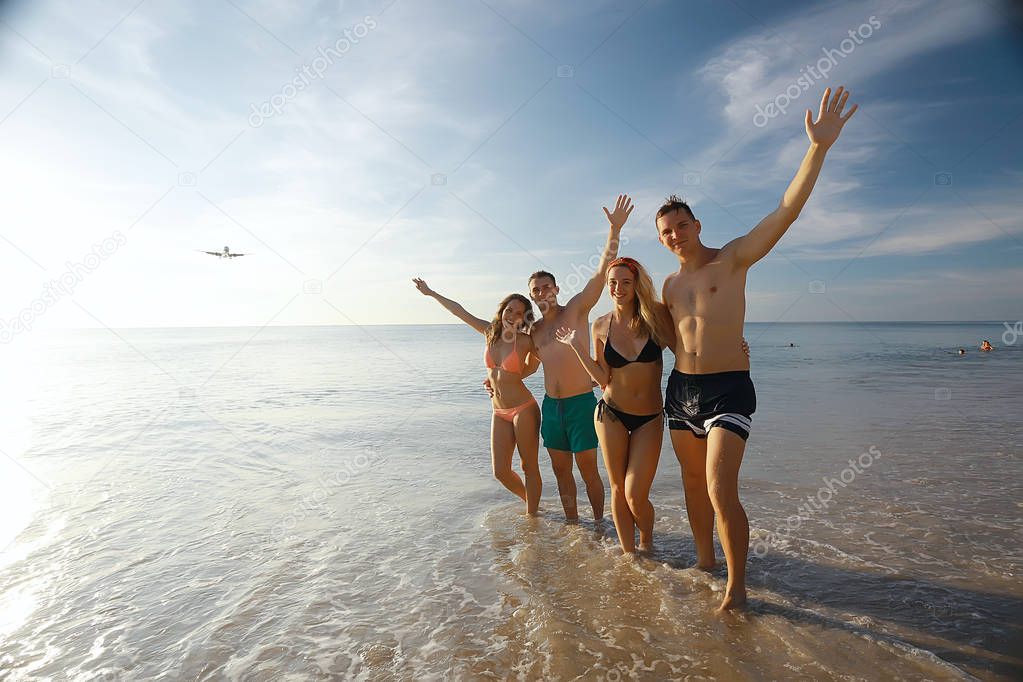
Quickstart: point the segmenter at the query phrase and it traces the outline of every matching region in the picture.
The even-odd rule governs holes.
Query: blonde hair
[[[534,314],[531,301],[521,294],[514,293],[505,297],[500,303],[498,309],[484,333],[487,345],[490,346],[495,344],[498,339],[502,337],[502,319],[504,311],[510,302],[515,301],[521,302],[525,307],[523,320],[525,327],[524,331],[530,329],[534,323]]]
[[[628,321],[628,329],[638,336],[646,333],[662,348],[669,345],[671,321],[664,304],[659,301],[652,279],[646,269],[635,259],[623,257],[616,259],[609,264],[607,277],[610,277],[611,269],[619,266],[628,268],[635,277],[634,289],[636,297],[633,318]]]

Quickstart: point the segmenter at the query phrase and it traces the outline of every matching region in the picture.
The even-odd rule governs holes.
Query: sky
[[[143,0],[42,0],[0,4],[0,170],[4,212],[0,229],[0,336],[6,343],[40,328],[453,323],[455,319],[412,287],[415,276],[487,319],[505,294],[525,291],[528,274],[542,268],[558,274],[565,302],[601,251],[608,227],[602,209],[627,192],[637,205],[623,232],[623,253],[643,261],[658,283],[679,265],[656,239],[653,213],[669,193],[682,194],[702,221],[704,243],[717,247],[749,230],[776,206],[808,145],[802,118],[827,85],[847,87],[860,108],[830,152],[813,196],[786,236],[749,274],[747,316],[749,321],[1019,320],[1023,288],[1023,163],[1023,17],[998,0],[846,2],[595,0],[551,3],[538,0],[367,1]],[[223,261],[200,252],[227,246],[247,256]],[[606,294],[594,314],[611,307]]]

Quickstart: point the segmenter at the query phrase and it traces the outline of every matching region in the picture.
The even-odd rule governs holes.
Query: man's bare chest
[[[673,316],[692,314],[705,314],[718,305],[732,302],[741,291],[743,285],[742,278],[733,273],[727,273],[721,268],[704,268],[694,273],[682,273],[677,275],[666,292],[666,303]]]

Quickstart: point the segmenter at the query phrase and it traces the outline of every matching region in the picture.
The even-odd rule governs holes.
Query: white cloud
[[[856,171],[877,166],[889,157],[894,140],[877,121],[918,119],[928,115],[916,103],[875,101],[859,86],[907,60],[965,42],[995,28],[997,19],[990,7],[969,2],[833,3],[816,10],[801,11],[777,24],[759,28],[726,44],[697,71],[700,76],[723,94],[723,133],[692,161],[695,168],[717,165],[704,179],[703,190],[719,202],[728,203],[753,225],[758,211],[767,214],[775,205],[740,210],[744,196],[769,191],[780,197],[798,167],[807,145],[801,114],[808,107],[816,114],[820,95],[826,85],[848,84],[855,100],[865,96],[867,102],[831,152],[813,194],[802,215],[779,248],[796,250],[804,258],[843,258],[856,253],[901,211],[901,206],[880,208],[866,205]],[[921,226],[891,230],[869,248],[869,255],[928,252],[999,238],[1005,234],[970,210],[937,213],[925,203],[905,215],[900,222]],[[773,101],[827,50],[841,49],[842,40],[871,18],[881,25],[837,63],[829,77],[817,82],[793,102],[789,111],[761,127],[752,124],[756,106]],[[1006,203],[1010,193],[990,192],[988,198],[997,205]],[[1014,232],[1019,222],[1012,218],[1005,230]],[[837,248],[824,248],[830,244],[842,244]]]
[[[786,250],[795,257],[822,260],[846,259],[862,255],[867,257],[927,254],[1010,237],[1023,245],[1023,219],[1020,215],[1017,202],[1006,203],[1003,195],[990,196],[979,202],[982,209],[963,203],[957,195],[934,203],[935,193],[944,188],[938,187],[922,198],[920,203],[905,210],[897,208],[839,214],[823,209],[813,211],[799,219],[786,237]],[[839,245],[825,246],[829,241],[821,235],[837,237],[830,242],[837,242],[842,232],[836,226],[846,229],[851,237],[861,237]],[[872,217],[871,222],[865,222],[868,216]]]
[[[971,40],[997,26],[997,19],[992,9],[982,4],[950,2],[901,2],[833,3],[816,10],[803,10],[777,25],[761,28],[728,44],[700,69],[700,73],[710,84],[719,84],[727,100],[723,113],[731,126],[745,131],[753,128],[750,141],[770,131],[771,125],[760,128],[751,125],[757,104],[764,105],[781,94],[804,73],[802,69],[825,57],[825,50],[841,50],[842,41],[873,17],[880,27],[860,34],[860,44],[847,51],[847,56],[835,56],[836,64],[826,79],[819,80],[793,104],[794,118],[798,121],[807,107],[815,111],[825,85],[862,83],[907,59]]]

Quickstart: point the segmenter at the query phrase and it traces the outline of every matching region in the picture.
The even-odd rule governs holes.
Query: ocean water
[[[36,331],[0,348],[0,452],[0,679],[155,679],[750,679],[1019,679],[1023,674],[1023,498],[1021,494],[1023,338],[1006,347],[997,324],[748,324],[758,408],[740,479],[753,537],[748,573],[750,608],[742,614],[714,615],[726,576],[694,570],[695,553],[683,506],[679,467],[666,440],[652,494],[656,515],[654,555],[637,561],[620,556],[612,522],[593,524],[580,482],[581,524],[566,526],[545,452],[543,515],[533,520],[491,476],[488,450],[490,407],[482,388],[482,339],[463,326]],[[996,343],[994,354],[975,351],[982,337]],[[539,374],[527,383],[541,397]]]

